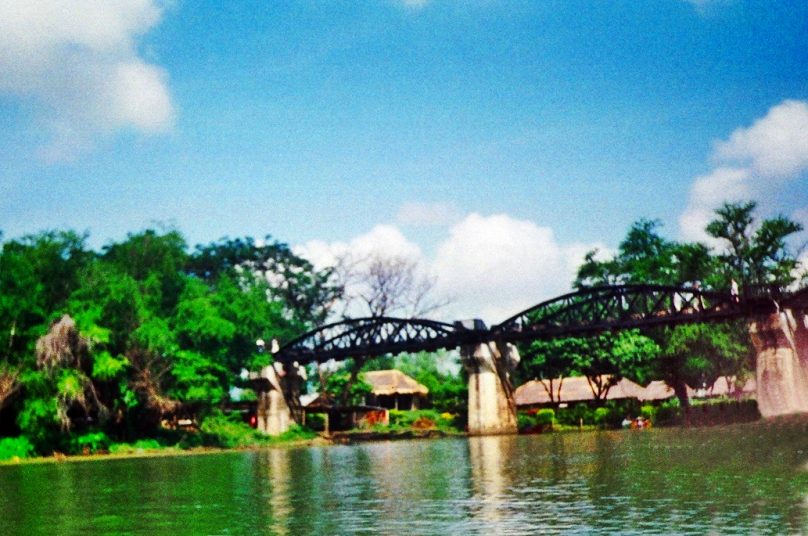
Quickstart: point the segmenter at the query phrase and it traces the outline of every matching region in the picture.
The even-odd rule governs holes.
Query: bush
[[[447,412],[440,413],[436,410],[432,409],[410,410],[389,410],[389,429],[393,430],[410,429],[423,429],[436,428],[446,431],[453,431],[457,430],[457,417]]]
[[[318,435],[316,432],[306,427],[302,427],[296,424],[292,424],[288,430],[278,436],[267,438],[270,442],[276,441],[280,442],[291,441],[299,441],[315,439]],[[263,439],[268,437],[262,435]]]
[[[599,407],[594,410],[593,416],[593,421],[595,425],[602,426],[607,426],[610,422],[612,415],[612,410],[606,407]]]
[[[70,443],[71,452],[89,454],[108,450],[111,442],[108,436],[102,431],[94,431],[73,438]]]
[[[657,407],[656,416],[657,422],[654,424],[665,425],[672,425],[681,422],[683,413],[677,398],[673,398],[664,402]]]
[[[309,440],[317,437],[317,433],[307,428],[292,424],[289,430],[278,436],[267,436],[235,417],[229,417],[219,414],[208,417],[202,422],[200,429],[203,445],[230,448],[263,446],[278,442]]]
[[[126,443],[114,443],[109,446],[109,452],[113,454],[126,454],[141,453],[147,451],[151,451],[165,448],[162,444],[155,439],[141,439],[132,444]]]
[[[555,413],[553,409],[545,408],[546,409],[532,410],[526,413],[517,413],[517,427],[520,432],[533,433],[541,432],[551,430],[556,422],[555,417]]]
[[[647,404],[640,407],[640,415],[644,418],[651,421],[652,423],[656,423],[658,408],[653,405]]]
[[[571,426],[577,426],[583,422],[585,424],[593,424],[593,409],[584,403],[580,403],[564,408],[559,408],[556,414],[556,419],[558,423]]]
[[[517,425],[519,431],[524,431],[532,429],[536,426],[536,420],[533,415],[525,413],[517,413]]]
[[[325,431],[325,419],[326,415],[322,413],[308,413],[306,416],[306,423],[307,427],[313,430],[321,431]]]
[[[538,410],[535,417],[536,423],[541,426],[548,426],[552,427],[555,422],[555,410],[548,408]]]
[[[9,437],[0,439],[0,461],[16,458],[26,458],[30,456],[34,453],[34,447],[26,436],[20,436],[18,437]]]
[[[230,448],[251,446],[266,443],[267,436],[262,434],[245,423],[239,421],[235,421],[223,415],[215,415],[207,418],[203,421],[200,427],[200,432],[202,433],[203,443],[209,446],[216,446]]]

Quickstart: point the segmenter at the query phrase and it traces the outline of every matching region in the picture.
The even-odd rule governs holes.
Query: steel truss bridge
[[[651,285],[619,285],[587,288],[560,296],[529,308],[488,329],[479,321],[447,323],[424,319],[406,319],[390,317],[372,317],[346,320],[325,325],[309,331],[280,348],[274,356],[277,361],[303,364],[353,357],[368,357],[405,352],[432,351],[491,341],[514,342],[592,334],[604,331],[718,321],[767,315],[788,307],[808,308],[808,288],[793,294],[782,294],[768,290],[741,297],[728,293],[703,290],[699,288]]]

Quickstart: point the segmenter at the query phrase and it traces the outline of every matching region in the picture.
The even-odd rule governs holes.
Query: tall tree
[[[427,315],[447,305],[449,300],[435,297],[435,279],[426,273],[417,261],[403,256],[386,256],[376,254],[357,259],[347,255],[339,260],[337,271],[346,290],[344,302],[347,313],[356,308],[361,316],[381,317],[388,316],[418,317]]]
[[[707,225],[706,231],[712,236],[722,241],[725,249],[717,255],[722,264],[726,279],[735,278],[745,292],[751,291],[754,286],[773,285],[782,289],[788,286],[797,279],[797,271],[800,266],[796,254],[789,248],[788,237],[802,230],[802,225],[782,216],[762,220],[759,224],[753,215],[757,205],[754,201],[739,203],[726,203],[716,210],[716,218]]]
[[[337,283],[334,268],[318,270],[307,260],[293,253],[286,244],[272,240],[269,235],[259,243],[250,237],[234,239],[227,238],[205,245],[198,245],[189,260],[188,269],[192,274],[215,285],[222,277],[228,277],[248,286],[254,284],[256,279],[265,283],[267,295],[270,299],[282,301],[291,318],[296,322],[298,330],[308,329],[324,322],[337,301],[342,296],[343,288]]]

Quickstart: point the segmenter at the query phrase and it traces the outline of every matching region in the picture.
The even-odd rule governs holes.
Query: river
[[[602,533],[778,534],[808,532],[808,421],[781,420],[723,427],[545,434],[541,435],[384,442],[340,446],[285,448],[188,456],[116,459],[82,462],[0,466],[0,534],[251,534],[469,534]]]

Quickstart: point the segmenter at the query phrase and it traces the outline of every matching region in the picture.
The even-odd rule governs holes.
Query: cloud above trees
[[[380,225],[348,242],[311,241],[294,248],[295,253],[307,258],[320,268],[332,265],[347,254],[360,259],[374,256],[403,257],[416,261],[425,275],[435,278],[434,295],[436,300],[450,299],[450,304],[431,316],[447,320],[481,318],[492,324],[541,301],[569,291],[577,269],[587,251],[596,247],[605,248],[598,244],[563,244],[558,241],[551,228],[538,225],[532,221],[517,219],[505,214],[485,216],[473,212],[451,226],[432,256],[427,256],[396,227],[391,225]]]
[[[799,181],[808,168],[808,102],[796,100],[785,100],[770,109],[764,117],[758,119],[750,126],[736,129],[726,140],[715,141],[711,157],[715,168],[709,173],[695,178],[690,190],[688,205],[679,220],[682,237],[689,240],[700,240],[710,243],[710,239],[703,230],[713,216],[713,211],[723,203],[754,199],[759,200],[765,207],[767,200]]]
[[[68,159],[89,148],[100,138],[119,130],[129,128],[148,133],[163,132],[171,128],[175,113],[167,82],[166,70],[145,60],[138,50],[138,40],[161,20],[162,9],[155,0],[121,0],[113,2],[98,0],[66,0],[30,1],[0,0],[0,93],[20,100],[31,114],[34,125],[48,133],[42,156],[52,160]]]

